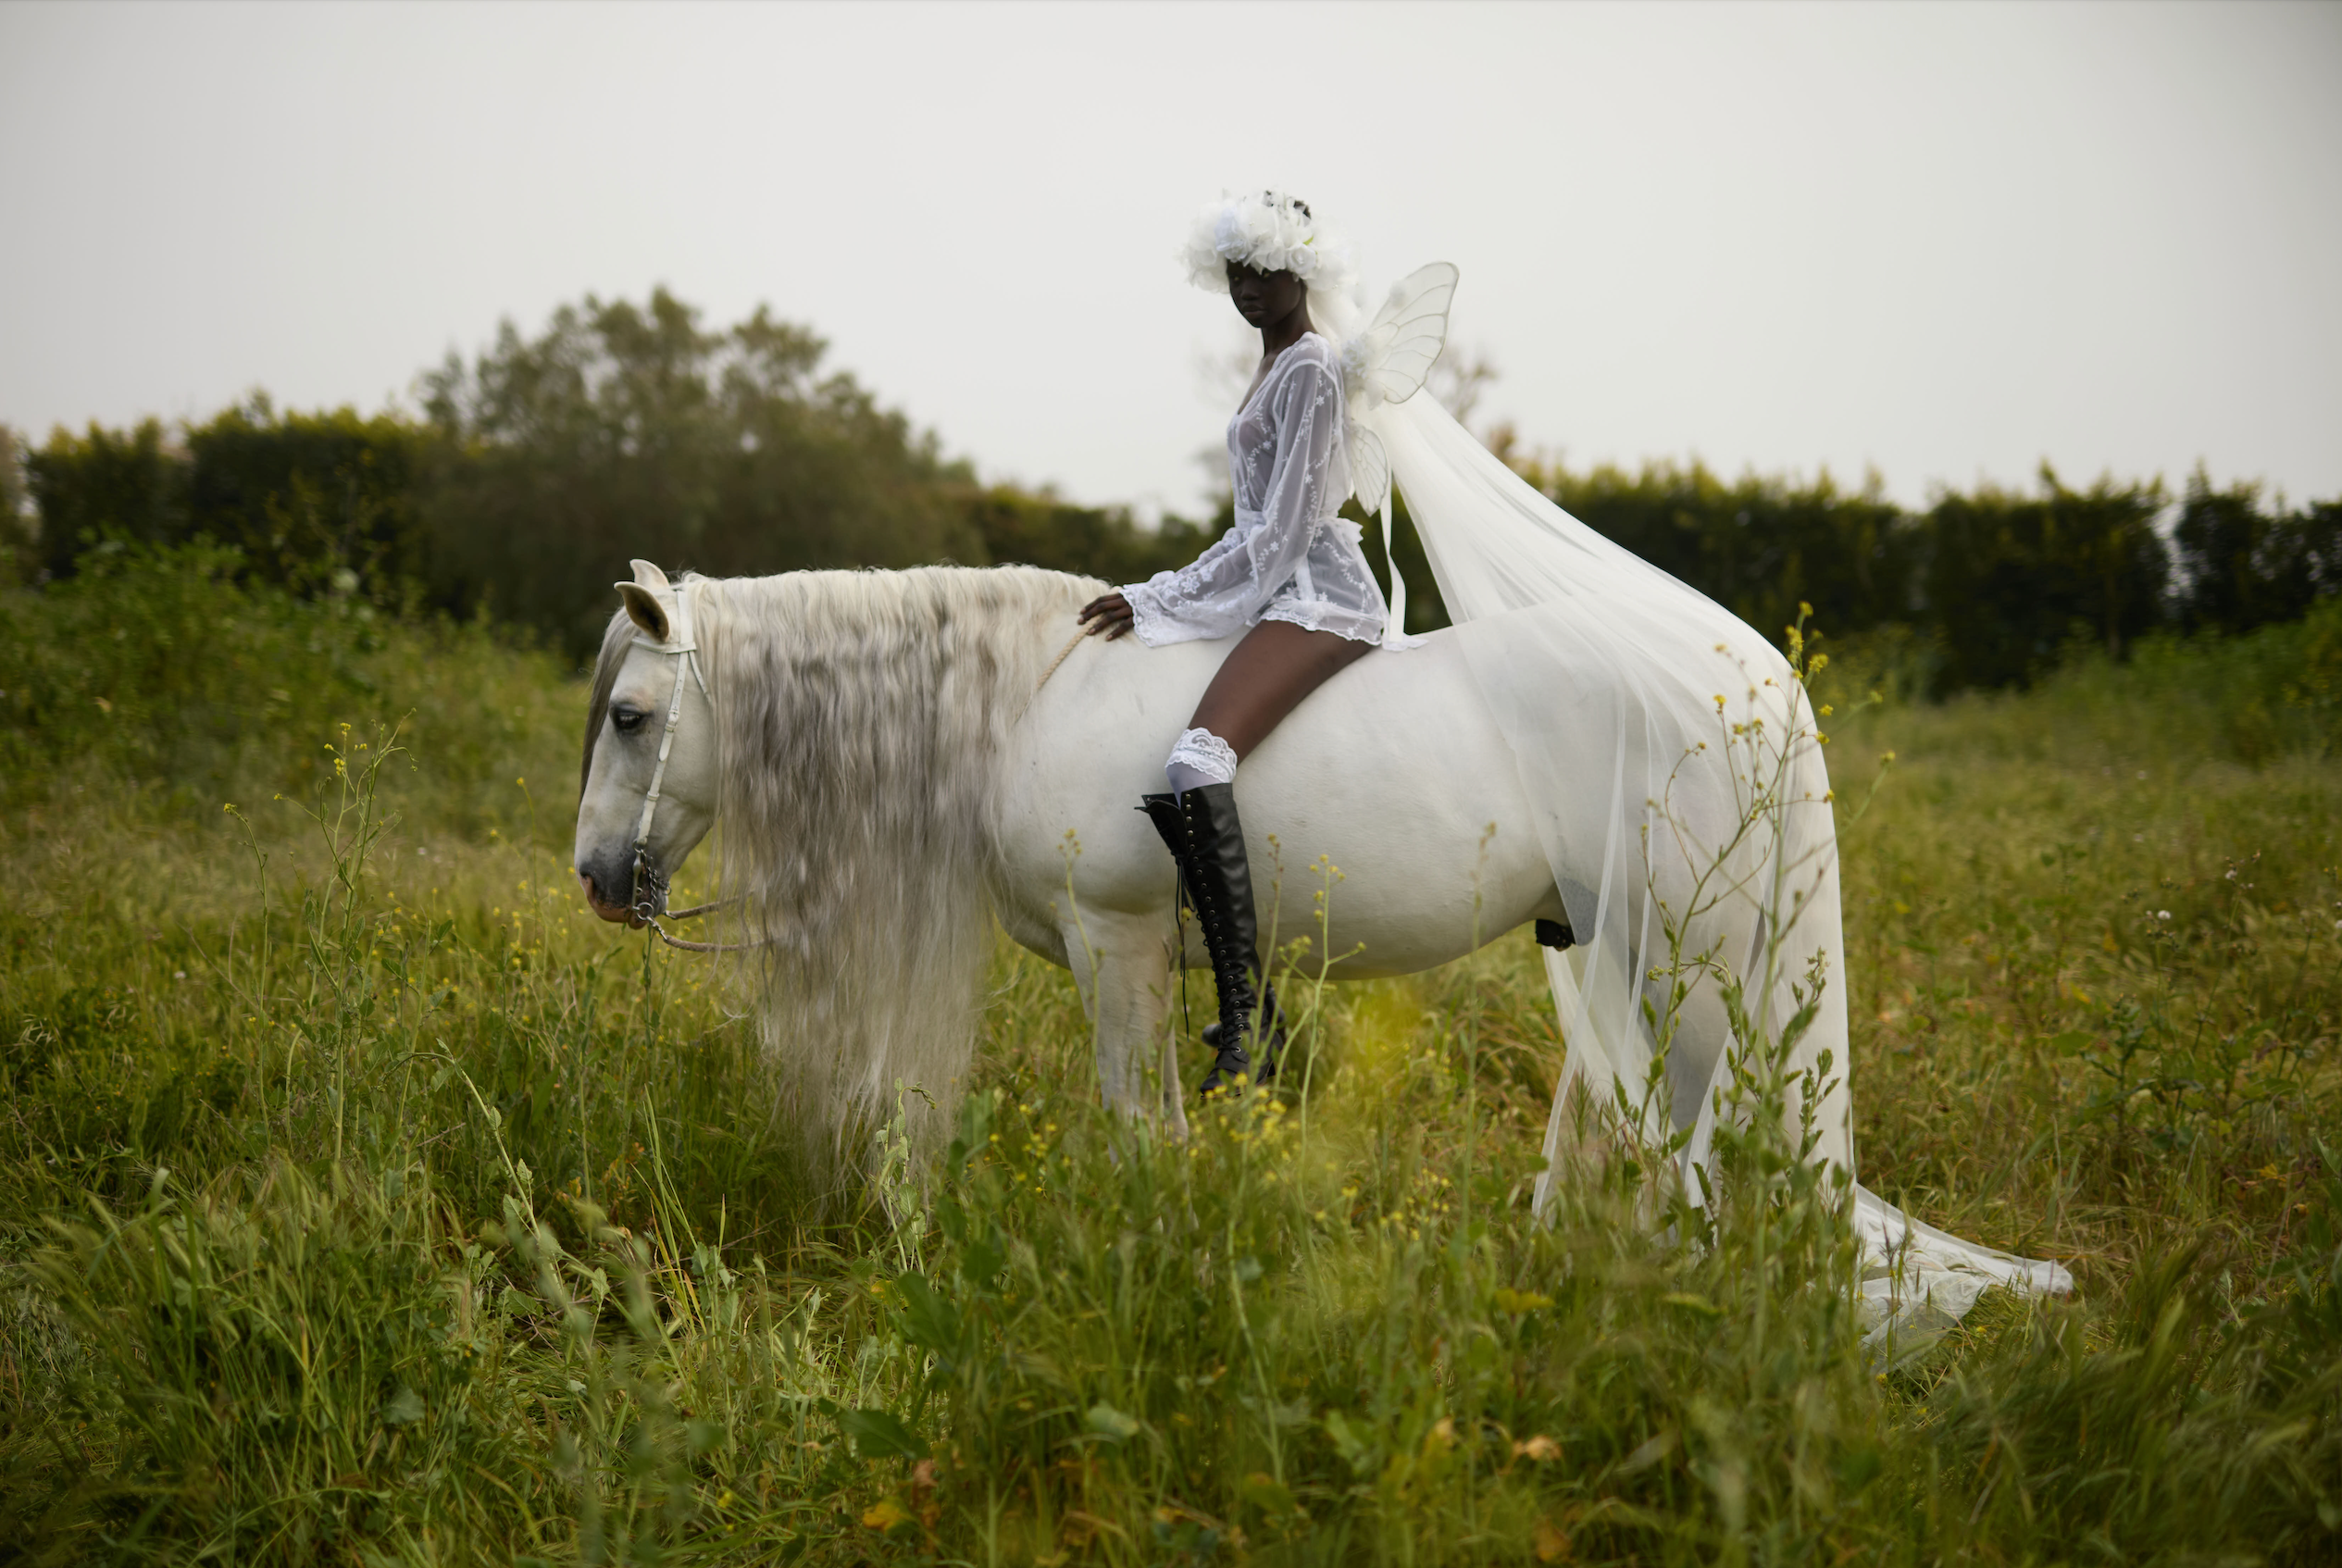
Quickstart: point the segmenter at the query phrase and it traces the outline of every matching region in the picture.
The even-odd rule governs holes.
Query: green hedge
[[[40,518],[36,560],[50,578],[71,576],[93,547],[206,540],[236,547],[239,573],[305,594],[354,591],[381,605],[492,616],[539,630],[573,655],[591,650],[630,556],[725,575],[833,566],[1019,561],[1127,582],[1190,559],[1231,517],[1140,528],[1130,516],[978,480],[844,372],[826,369],[823,340],[765,311],[719,330],[662,289],[642,305],[586,297],[531,338],[505,323],[492,347],[468,363],[455,356],[425,378],[425,417],[278,413],[263,396],[175,433],[151,419],[125,431],[57,432],[22,465]],[[2068,485],[2045,463],[2032,489],[1940,490],[1920,512],[1896,506],[1874,479],[1861,489],[1750,474],[1728,482],[1700,464],[1658,463],[1635,470],[1526,466],[1526,477],[1589,525],[1773,633],[1811,604],[1814,623],[1838,637],[1893,634],[1917,652],[1932,691],[2028,682],[2078,640],[2124,658],[2139,640],[2163,630],[2238,632],[2298,619],[2342,589],[2342,500],[2290,508],[2249,482],[2217,491],[2199,470],[2165,529],[2173,501],[2160,480]],[[1411,589],[1410,629],[1431,629],[1446,616],[1401,504],[1396,547]]]

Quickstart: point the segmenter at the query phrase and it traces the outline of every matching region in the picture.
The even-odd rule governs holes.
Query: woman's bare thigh
[[[1259,744],[1311,691],[1377,645],[1323,630],[1310,630],[1288,622],[1265,620],[1253,627],[1230,653],[1205,691],[1190,726],[1207,729],[1227,742],[1240,758]]]

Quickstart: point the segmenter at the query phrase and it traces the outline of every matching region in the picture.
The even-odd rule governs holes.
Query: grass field
[[[802,1159],[716,971],[590,919],[566,867],[581,688],[480,628],[393,626],[351,601],[298,604],[231,587],[224,560],[184,554],[11,597],[0,647],[0,1555],[46,1562],[2333,1562],[2342,1554],[2342,616],[2217,646],[2151,645],[2124,666],[2083,657],[2028,693],[1919,707],[1895,700],[1891,648],[1832,672],[1836,781],[1854,800],[1893,751],[1874,806],[1845,832],[1858,1145],[1866,1184],[1959,1235],[2071,1263],[2073,1302],[1992,1298],[1938,1339],[1865,1346],[1830,1195],[1761,1134],[1725,1142],[1733,1191],[1700,1248],[1654,1241],[1619,1170],[1586,1172],[1546,1229],[1526,1209],[1560,1049],[1532,947],[1517,933],[1437,974],[1307,994],[1308,1088],[1203,1113],[1191,1142],[1163,1146],[1103,1118],[1069,977],[1003,946],[961,1135],[931,1165],[897,1148],[870,1182],[838,1187]]]

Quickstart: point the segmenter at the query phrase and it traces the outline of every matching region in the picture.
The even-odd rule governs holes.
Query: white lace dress
[[[1148,646],[1235,635],[1264,619],[1283,621],[1363,641],[1379,641],[1387,618],[1386,601],[1365,561],[1360,526],[1335,515],[1351,490],[1346,446],[1346,415],[1339,350],[1314,331],[1285,350],[1227,429],[1235,518],[1233,527],[1189,566],[1120,590],[1134,612],[1133,631]]]

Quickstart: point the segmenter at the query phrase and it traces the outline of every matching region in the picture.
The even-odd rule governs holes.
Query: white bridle
[[[649,901],[643,890],[647,871],[650,836],[683,704],[685,666],[713,708],[713,697],[697,657],[687,584],[672,588],[676,609],[671,641],[660,642],[637,635],[633,644],[684,661],[676,670],[669,708],[650,787],[646,793],[634,843],[629,908],[662,942],[683,951],[708,952],[744,951],[767,944],[763,940],[734,944],[696,942],[675,938],[661,926],[658,916],[643,906]],[[724,900],[665,913],[669,919],[683,919],[707,914],[736,900]]]
[[[712,706],[712,697],[697,657],[687,584],[673,589],[676,610],[671,642],[655,642],[638,634],[633,644],[683,660],[676,669],[668,713],[653,777],[643,805],[633,847],[632,885],[629,890],[630,907],[648,922],[653,917],[642,910],[651,831],[683,704],[685,666]]]

